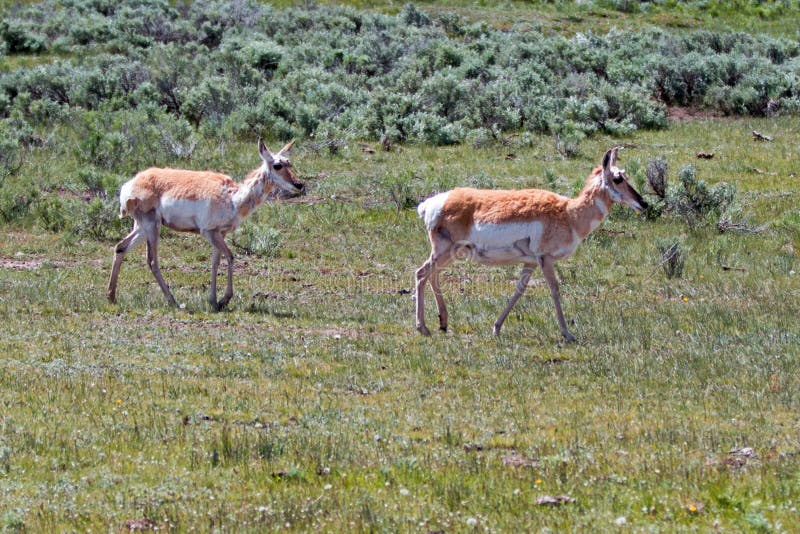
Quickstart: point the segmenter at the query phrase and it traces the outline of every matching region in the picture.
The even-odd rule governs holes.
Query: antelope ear
[[[289,152],[295,142],[295,139],[293,139],[282,148],[279,152],[279,154],[283,154],[285,152]]]
[[[605,154],[603,158],[602,163],[603,172],[604,176],[608,176],[610,174],[611,160],[611,156],[613,149],[609,149]]]
[[[270,150],[266,146],[261,138],[259,136],[258,141],[258,147],[260,155],[263,161],[270,163],[274,160],[274,158]]]
[[[614,147],[606,152],[603,158],[603,173],[605,177],[610,177],[612,173],[611,172],[611,167],[615,166],[617,161],[617,154],[620,147]]]

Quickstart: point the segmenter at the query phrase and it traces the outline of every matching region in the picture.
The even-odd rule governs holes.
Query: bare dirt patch
[[[667,108],[667,119],[671,122],[685,122],[697,120],[702,120],[717,119],[724,116],[718,111],[708,110],[688,107],[672,106]]]
[[[40,269],[45,260],[40,258],[25,259],[0,258],[0,268],[11,270],[35,270]]]
[[[88,262],[72,260],[57,260],[40,257],[29,257],[20,255],[12,258],[6,257],[0,257],[0,269],[29,271],[33,270],[37,270],[41,268],[45,265],[59,267],[71,266],[89,264],[96,268],[101,268],[102,264],[102,260],[93,260]]]

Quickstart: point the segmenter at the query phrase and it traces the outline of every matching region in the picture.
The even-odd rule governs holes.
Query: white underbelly
[[[479,249],[504,249],[521,240],[528,240],[530,249],[536,252],[541,241],[543,230],[543,223],[535,221],[524,223],[475,223],[470,232],[467,239]]]
[[[523,262],[536,262],[544,225],[540,222],[535,221],[527,223],[509,223],[505,224],[489,223],[476,223],[470,231],[467,240],[472,248],[472,259],[480,263],[495,265]]]
[[[515,263],[536,263],[540,257],[548,255],[560,259],[570,256],[581,240],[573,230],[569,239],[561,243],[543,242],[544,223],[537,221],[525,223],[508,223],[504,224],[490,223],[478,223],[474,225],[467,238],[467,245],[470,250],[470,258],[479,263],[493,265],[503,265]]]
[[[160,215],[164,225],[177,231],[195,231],[201,233],[208,230],[220,230],[227,231],[235,228],[238,220],[235,214],[223,209],[218,205],[212,210],[211,200],[198,200],[176,199],[165,196],[161,201],[159,208]]]

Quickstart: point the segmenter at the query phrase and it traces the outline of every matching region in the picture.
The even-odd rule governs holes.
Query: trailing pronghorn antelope
[[[416,327],[424,335],[430,335],[424,319],[424,285],[430,281],[439,313],[440,330],[446,331],[448,315],[439,284],[438,273],[455,259],[468,257],[481,264],[496,265],[523,263],[523,269],[514,294],[494,325],[493,332],[498,335],[506,317],[522,295],[537,264],[541,267],[554,302],[561,333],[567,341],[575,341],[566,324],[561,307],[558,283],[554,271],[554,262],[571,256],[581,241],[603,221],[613,203],[622,203],[640,212],[648,206],[638,192],[629,184],[625,171],[616,167],[618,146],[605,152],[601,167],[594,169],[577,198],[568,198],[545,190],[480,190],[469,188],[457,188],[434,196],[419,204],[418,211],[427,228],[432,248],[430,257],[416,272]]]
[[[148,265],[169,304],[175,306],[176,302],[160,271],[158,260],[159,231],[162,224],[176,231],[199,233],[213,246],[209,302],[215,310],[222,309],[232,298],[233,255],[224,240],[226,234],[236,229],[249,214],[264,201],[267,195],[275,188],[297,195],[304,189],[304,184],[298,181],[291,170],[292,165],[286,155],[293,145],[293,140],[273,155],[260,138],[257,143],[263,165],[250,173],[242,183],[236,183],[227,175],[206,171],[197,171],[163,168],[150,168],[139,173],[120,188],[120,217],[129,216],[134,220],[133,229],[116,247],[107,294],[109,301],[115,302],[117,281],[124,255],[142,239],[146,240]],[[226,290],[221,300],[217,301],[217,275],[221,255],[225,256],[228,265]]]

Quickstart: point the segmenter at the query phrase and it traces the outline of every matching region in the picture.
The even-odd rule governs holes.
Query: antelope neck
[[[266,191],[266,183],[268,179],[269,172],[259,172],[255,176],[242,182],[234,193],[232,199],[233,204],[240,216],[245,217],[263,202]]]
[[[600,175],[591,179],[591,183],[587,184],[578,196],[570,200],[568,204],[568,211],[570,212],[573,228],[582,240],[603,221],[608,214],[612,201],[609,193],[602,183]]]

